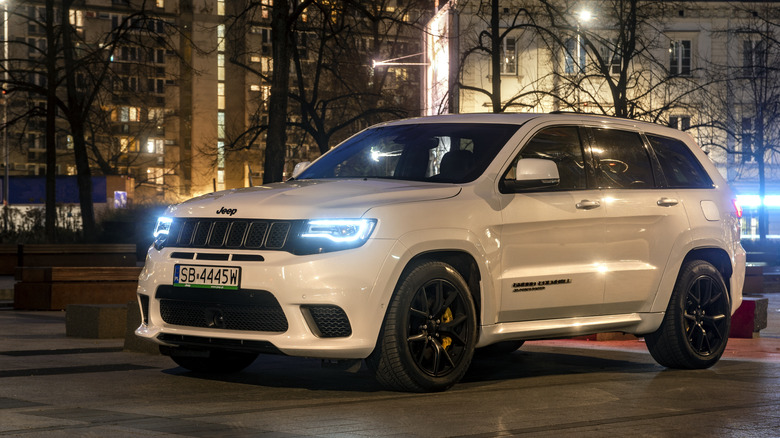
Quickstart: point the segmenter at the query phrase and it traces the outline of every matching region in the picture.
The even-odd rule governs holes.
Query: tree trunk
[[[765,137],[764,139],[765,130],[763,112],[762,108],[759,106],[756,113],[755,132],[755,139],[754,154],[758,169],[759,185],[759,198],[761,201],[759,205],[759,223],[758,223],[760,242],[765,243],[768,232],[768,214],[765,202],[766,193],[765,146]]]
[[[491,0],[491,60],[492,76],[491,80],[492,90],[491,98],[492,102],[492,111],[495,113],[501,113],[501,46],[499,20],[499,0]]]
[[[97,236],[97,229],[92,198],[92,182],[85,136],[85,127],[84,120],[88,113],[82,98],[78,95],[75,82],[75,75],[74,46],[72,38],[72,28],[69,21],[69,8],[72,1],[64,1],[61,7],[61,21],[63,41],[64,68],[66,75],[67,100],[70,110],[67,116],[73,138],[74,155],[77,172],[77,180],[82,221],[82,229],[86,241],[94,241]]]
[[[56,73],[56,43],[54,31],[54,22],[53,17],[54,11],[53,0],[46,0],[46,23],[47,57],[46,61],[47,73],[47,96],[45,129],[46,153],[45,196],[45,235],[47,243],[54,243],[56,239],[56,116],[57,112],[56,95],[57,80]]]
[[[269,107],[269,125],[265,151],[263,184],[282,181],[283,179],[286,145],[287,111],[290,64],[289,52],[290,48],[290,4],[288,0],[274,0],[272,10],[272,25],[271,30],[273,74],[271,82],[271,87]]]

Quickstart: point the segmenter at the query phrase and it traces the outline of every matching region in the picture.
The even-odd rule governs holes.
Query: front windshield
[[[382,178],[406,180],[463,183],[472,181],[482,174],[501,148],[518,129],[519,125],[497,124],[438,123],[424,123],[413,125],[400,125],[379,127],[366,130],[342,144],[319,159],[301,173],[296,179],[355,178]]]

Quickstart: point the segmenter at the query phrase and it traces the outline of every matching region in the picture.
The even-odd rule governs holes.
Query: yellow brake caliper
[[[452,321],[453,320],[453,316],[451,311],[450,308],[447,308],[442,316],[442,320],[441,318],[442,323],[448,323]],[[442,338],[442,346],[445,350],[452,344],[452,340],[450,337],[446,336]]]

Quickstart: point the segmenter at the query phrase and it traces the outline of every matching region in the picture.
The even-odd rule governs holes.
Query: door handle
[[[657,201],[657,205],[660,206],[664,207],[668,207],[677,205],[679,201],[677,199],[664,197]]]
[[[589,210],[594,209],[600,207],[600,201],[583,200],[576,204],[576,208],[578,209],[585,210]]]

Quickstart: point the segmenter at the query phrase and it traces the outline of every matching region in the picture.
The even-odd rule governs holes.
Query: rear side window
[[[649,156],[640,135],[634,132],[611,129],[592,129],[594,140],[592,150],[595,161],[598,186],[604,188],[642,189],[655,187],[651,163]]]
[[[669,188],[712,188],[713,184],[711,179],[695,156],[688,148],[684,142],[674,139],[650,135],[646,135],[650,142],[663,171]]]

